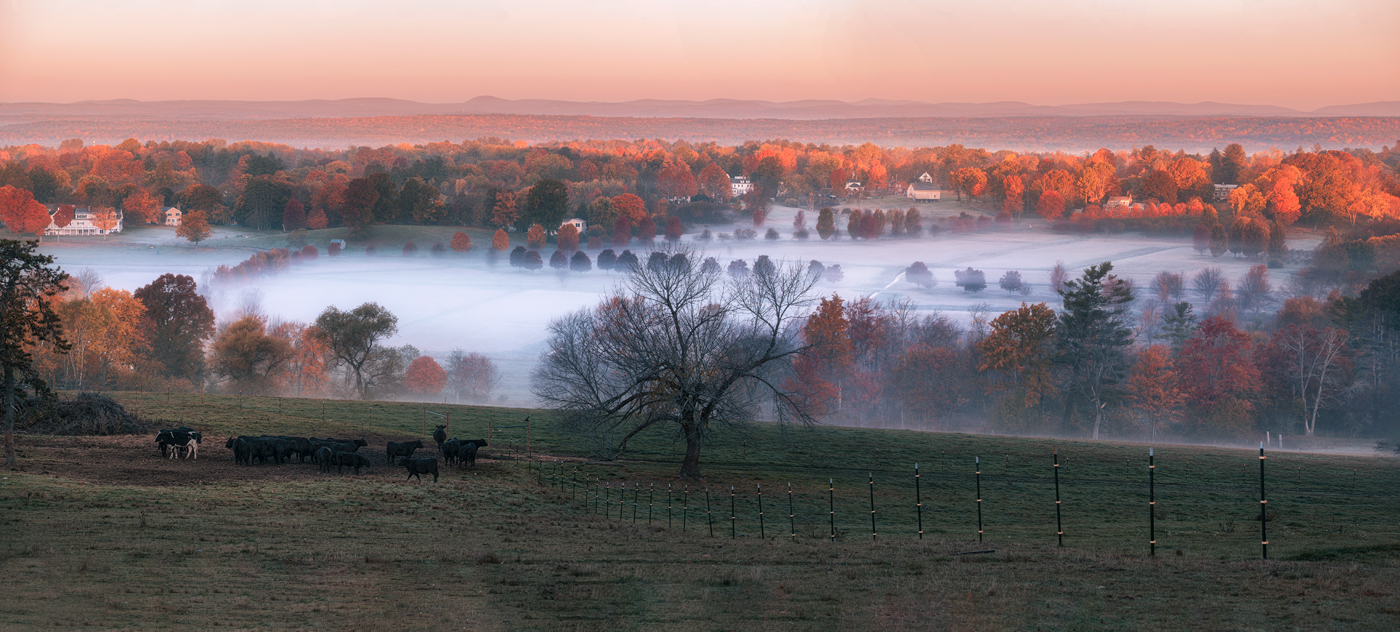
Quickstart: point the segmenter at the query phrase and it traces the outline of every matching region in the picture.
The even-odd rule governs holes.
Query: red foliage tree
[[[640,243],[649,243],[653,241],[656,235],[656,227],[654,222],[650,216],[644,216],[637,225],[638,233],[637,238]]]
[[[614,223],[613,245],[617,247],[624,247],[630,243],[632,237],[631,232],[631,222],[626,216],[619,216]]]
[[[319,250],[314,245],[308,244],[301,249],[301,255],[304,260],[315,260],[319,258]]]
[[[625,193],[612,198],[615,209],[619,218],[626,218],[633,224],[640,222],[642,218],[647,216],[644,201],[635,194]]]
[[[501,252],[508,250],[510,247],[509,235],[503,229],[499,229],[493,234],[492,245],[492,251]]]
[[[1187,423],[1195,434],[1207,437],[1231,437],[1243,435],[1251,430],[1251,403],[1248,397],[1259,389],[1259,373],[1251,359],[1252,347],[1250,337],[1237,329],[1231,321],[1218,317],[1211,317],[1202,322],[1201,326],[1185,343],[1178,362],[1181,390],[1190,413]]]
[[[577,228],[572,224],[564,224],[559,229],[556,237],[558,250],[570,253],[578,249],[579,243],[579,234]]]
[[[672,216],[666,217],[665,239],[669,241],[678,241],[681,237],[683,233],[683,224],[679,217]]]
[[[320,230],[328,227],[329,223],[328,219],[324,211],[319,208],[315,208],[307,215],[306,224],[307,228],[313,230]]]
[[[283,222],[283,227],[285,231],[293,231],[303,229],[307,227],[307,217],[303,205],[293,197],[287,203],[284,209]]]
[[[526,235],[527,241],[527,247],[531,249],[538,249],[542,248],[546,240],[546,236],[542,227],[538,224],[532,224],[528,230]]]
[[[411,362],[405,373],[405,387],[412,393],[423,396],[432,396],[440,394],[447,384],[447,375],[444,369],[432,358],[428,356],[420,356]]]

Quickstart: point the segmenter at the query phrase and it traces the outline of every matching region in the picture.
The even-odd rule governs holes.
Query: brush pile
[[[88,392],[78,394],[70,399],[59,399],[36,396],[27,398],[19,402],[16,429],[31,434],[62,435],[94,435],[149,434],[149,425],[137,415],[126,411],[122,405],[106,395]]]

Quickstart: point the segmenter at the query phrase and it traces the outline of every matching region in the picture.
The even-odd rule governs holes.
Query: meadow
[[[1147,444],[759,424],[712,436],[702,456],[703,481],[677,481],[679,445],[663,432],[638,438],[618,461],[595,462],[583,441],[557,432],[547,412],[503,408],[215,396],[123,393],[117,398],[159,427],[188,422],[207,436],[197,461],[162,461],[150,437],[20,437],[20,465],[1,477],[0,612],[8,629],[56,628],[497,629],[874,629],[1396,629],[1400,618],[1400,512],[1396,508],[1400,462],[1391,457],[1268,452],[1269,560],[1260,559],[1257,449],[1156,445],[1156,556],[1149,556]],[[366,437],[372,467],[360,476],[323,474],[310,464],[235,466],[223,438],[247,432]],[[383,441],[423,438],[436,416],[449,414],[454,437],[492,436],[475,470],[444,468],[439,482],[404,481],[404,468],[384,466]],[[1057,547],[1052,455],[1058,451],[1064,544]],[[978,542],[975,458],[979,458],[984,538]],[[920,465],[921,539],[913,476]]]

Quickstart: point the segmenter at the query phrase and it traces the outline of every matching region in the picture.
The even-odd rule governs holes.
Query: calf
[[[398,464],[407,468],[408,474],[407,480],[416,477],[422,482],[420,473],[432,473],[434,482],[437,482],[438,476],[438,464],[436,458],[418,459],[402,458]]]
[[[342,452],[335,455],[337,469],[337,473],[340,473],[342,467],[352,467],[355,475],[358,475],[361,468],[370,466],[369,460],[362,455],[351,452]]]
[[[202,442],[202,438],[199,432],[191,428],[182,425],[178,428],[161,430],[156,437],[155,442],[159,444],[162,457],[168,456],[168,447],[173,446],[185,446],[191,439],[197,443]]]
[[[411,457],[414,451],[423,447],[421,440],[413,440],[415,441],[401,443],[389,442],[386,447],[386,465],[392,464],[394,457]]]
[[[432,437],[438,446],[440,451],[442,446],[447,439],[447,434],[445,430],[446,425],[437,425],[435,431],[432,433]]]
[[[321,472],[329,473],[332,459],[332,453],[330,448],[324,446],[319,448],[313,456],[313,460],[317,463]]]
[[[193,438],[189,438],[184,445],[175,443],[168,444],[171,448],[169,459],[174,460],[182,456],[187,460],[192,459],[197,460],[197,452],[198,442]]]

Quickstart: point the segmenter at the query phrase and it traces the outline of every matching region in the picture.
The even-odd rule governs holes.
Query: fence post
[[[1266,524],[1267,526],[1267,502],[1265,492],[1265,457],[1263,444],[1261,443],[1259,452],[1260,476],[1260,512],[1261,534],[1262,559],[1267,559],[1267,548],[1268,544]]]
[[[1150,520],[1149,525],[1150,547],[1150,555],[1155,557],[1155,461],[1153,448],[1149,448],[1149,500]]]
[[[792,541],[795,543],[796,534],[795,533],[795,513],[793,507],[793,499],[790,481],[787,485],[788,489],[788,495],[790,515],[790,528]]]
[[[976,469],[975,473],[976,481],[976,486],[978,527],[979,545],[983,540],[982,498],[980,491],[980,457],[975,457],[975,463]]]
[[[610,481],[605,484],[605,497],[603,507],[605,513],[605,517],[610,518]]]
[[[834,542],[836,535],[834,524],[834,478],[829,479],[829,509],[830,531],[830,541]]]
[[[667,488],[668,520],[668,530],[672,529],[672,484],[668,484]]]
[[[650,484],[649,489],[648,512],[648,526],[650,526],[652,519],[653,514],[654,486],[654,482]]]
[[[1057,546],[1063,547],[1063,532],[1061,518],[1061,504],[1059,480],[1059,468],[1057,447],[1053,456],[1054,462],[1053,473],[1054,471],[1055,498],[1055,502],[1057,525],[1057,536],[1058,542]]]
[[[919,466],[915,463],[915,470],[916,498],[916,508],[918,520],[918,538],[922,541],[924,533],[922,527],[922,509]]]
[[[763,508],[762,499],[761,484],[756,484],[757,492],[758,512],[760,527],[760,539],[765,541],[766,535],[764,525]]]
[[[871,511],[870,511],[872,530],[872,542],[877,542],[877,537],[875,507],[874,503],[873,488],[874,484],[873,479],[873,472],[869,472],[869,495]]]
[[[710,501],[710,497],[707,486],[705,490],[706,504],[706,514],[709,530],[709,534],[713,539],[713,526],[712,513]]]
[[[639,501],[639,483],[634,482],[634,491],[632,522],[636,524]]]
[[[683,533],[688,532],[688,483],[683,490]]]

